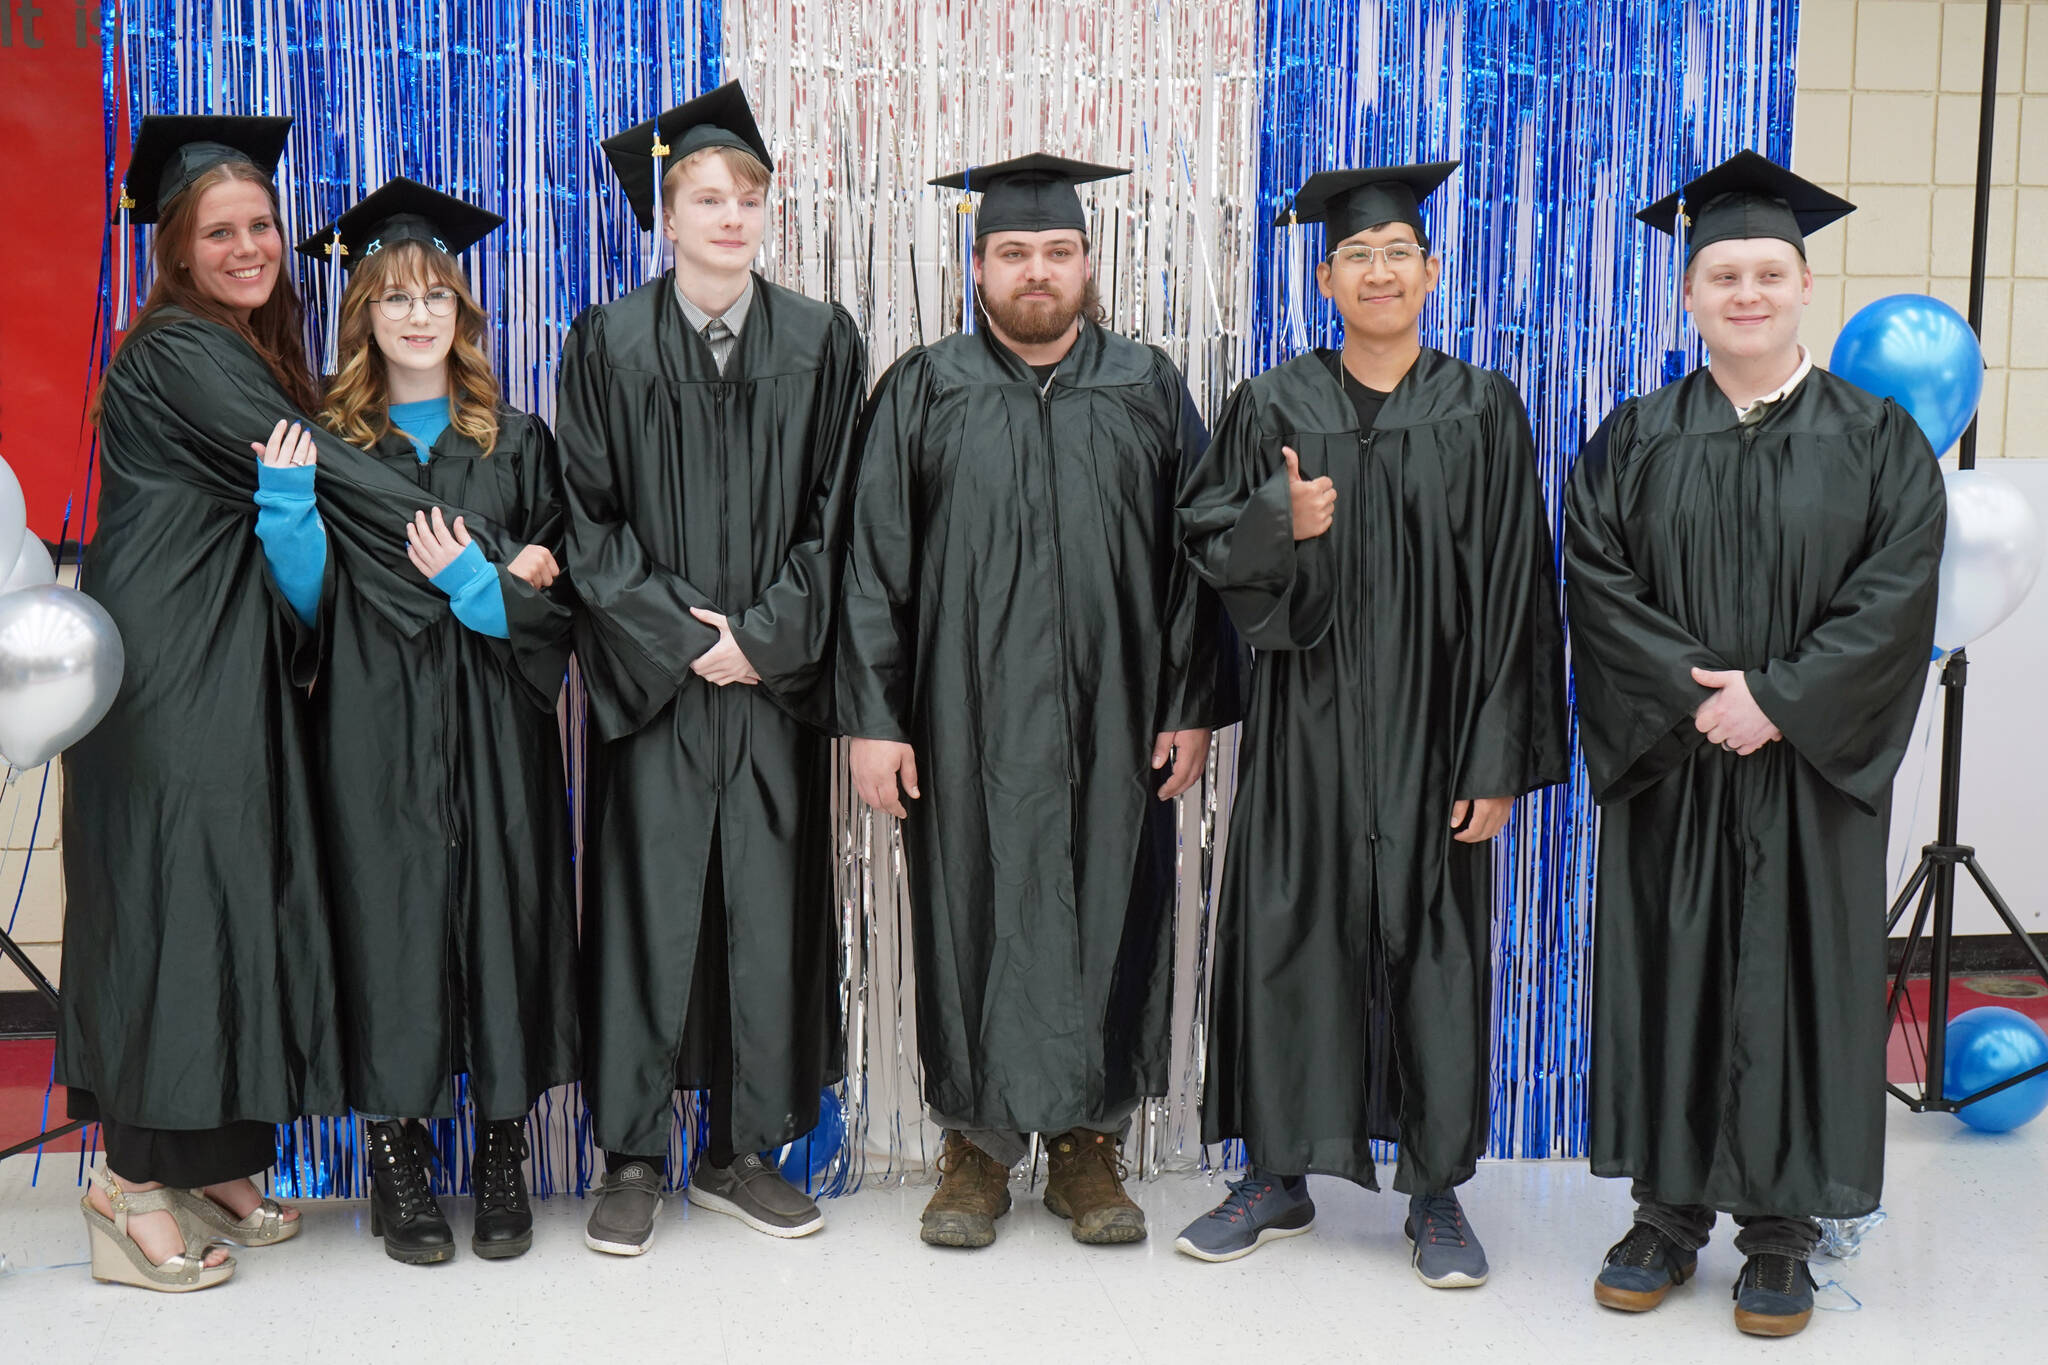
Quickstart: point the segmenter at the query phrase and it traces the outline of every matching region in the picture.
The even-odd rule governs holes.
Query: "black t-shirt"
[[[1030,366],[1038,381],[1041,390],[1045,388],[1057,368],[1059,361],[1048,364]]]
[[[1373,432],[1379,414],[1389,394],[1367,387],[1358,381],[1340,365],[1343,387],[1356,412],[1359,432],[1361,439]]]

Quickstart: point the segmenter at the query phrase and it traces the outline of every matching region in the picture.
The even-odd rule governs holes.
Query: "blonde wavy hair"
[[[386,361],[374,338],[372,309],[386,290],[447,287],[458,297],[455,334],[448,358],[452,414],[451,425],[489,455],[499,433],[498,408],[501,390],[483,349],[485,319],[455,258],[419,240],[406,240],[376,252],[354,268],[341,304],[337,348],[342,363],[329,383],[319,422],[355,446],[369,447],[392,433]]]

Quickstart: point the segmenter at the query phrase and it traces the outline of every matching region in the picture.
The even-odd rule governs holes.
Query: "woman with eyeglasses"
[[[394,629],[355,598],[344,570],[334,584],[314,707],[348,1103],[363,1119],[373,1179],[371,1225],[393,1259],[417,1265],[453,1256],[453,1232],[431,1188],[432,1145],[421,1119],[464,1117],[475,1117],[469,1176],[477,1207],[472,1249],[486,1259],[518,1256],[531,1245],[531,1216],[522,1175],[524,1117],[542,1091],[576,1077],[575,908],[563,762],[556,710],[569,652],[570,588],[555,559],[562,519],[553,438],[540,419],[506,406],[482,348],[485,322],[456,257],[504,220],[407,179],[384,185],[299,250],[348,269],[321,425],[420,486],[419,509],[404,528],[412,565],[448,598],[449,615],[412,636]],[[311,485],[288,487],[306,436],[290,429],[272,433],[262,529],[279,582],[320,585],[322,571]],[[526,542],[507,563],[493,564],[448,507],[468,508]]]

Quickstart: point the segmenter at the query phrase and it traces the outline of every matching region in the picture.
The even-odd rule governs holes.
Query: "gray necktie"
[[[731,329],[722,318],[712,318],[701,328],[701,334],[707,343],[713,355],[715,363],[722,374],[725,369],[735,338]]]

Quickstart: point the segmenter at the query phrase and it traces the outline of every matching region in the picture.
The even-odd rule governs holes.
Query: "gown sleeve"
[[[1327,536],[1299,542],[1293,538],[1290,480],[1281,450],[1281,434],[1268,419],[1251,380],[1240,384],[1227,403],[1209,452],[1184,488],[1179,503],[1180,527],[1192,566],[1219,595],[1239,636],[1257,650],[1300,650],[1318,645],[1330,628],[1335,599]]]
[[[1478,464],[1486,472],[1482,522],[1460,548],[1469,586],[1477,703],[1463,746],[1461,767],[1454,789],[1460,800],[1514,796],[1567,779],[1569,771],[1563,683],[1563,648],[1554,556],[1548,516],[1537,477],[1537,457],[1526,412],[1514,387],[1504,376],[1495,376],[1486,411],[1487,448]]]
[[[570,572],[584,610],[578,651],[591,674],[594,715],[608,736],[634,731],[664,706],[690,677],[690,664],[720,640],[718,632],[690,614],[692,606],[716,610],[717,604],[677,572],[655,560],[642,545],[631,523],[617,471],[634,456],[637,432],[619,429],[607,404],[603,313],[589,312],[575,324],[564,347],[560,368],[557,428],[563,503],[567,515],[562,566]]]
[[[885,374],[861,417],[855,441],[857,463],[842,591],[835,691],[840,732],[853,737],[910,742],[916,655],[914,475],[932,383],[930,364],[921,351],[912,350]]]
[[[1878,809],[1902,759],[1921,696],[1915,681],[1925,676],[1933,641],[1938,572],[1945,534],[1946,500],[1934,454],[1913,419],[1888,399],[1879,426],[1863,558],[1833,596],[1823,620],[1788,653],[1744,674],[1753,698],[1793,748],[1831,784],[1870,814]]]
[[[1713,692],[1691,680],[1691,669],[1725,670],[1726,664],[1658,605],[1648,584],[1634,571],[1625,535],[1614,466],[1631,452],[1635,428],[1633,404],[1624,404],[1601,425],[1579,454],[1567,486],[1565,516],[1566,595],[1582,741],[1594,793],[1601,802],[1620,801],[1654,784],[1686,759],[1705,739],[1693,725],[1694,714]]]
[[[538,589],[508,571],[503,562],[494,566],[505,621],[507,662],[525,686],[523,690],[540,710],[554,710],[564,681],[573,642],[577,594],[567,564],[565,541],[567,521],[556,444],[546,424],[536,415],[520,413],[521,437],[513,453],[519,461],[520,495],[525,517],[516,528],[522,545],[540,545],[553,555],[561,572],[547,589]]]
[[[736,641],[761,680],[759,686],[792,716],[822,730],[833,727],[832,672],[833,626],[838,612],[840,572],[855,464],[851,449],[867,378],[865,348],[849,314],[836,306],[819,375],[808,447],[817,472],[802,523],[773,581],[753,603],[729,617]]]
[[[1165,655],[1162,669],[1158,732],[1224,728],[1240,719],[1236,641],[1214,589],[1198,575],[1183,537],[1178,533],[1176,509],[1168,508],[1164,535],[1173,548],[1165,618]],[[1183,377],[1165,354],[1155,350],[1162,395],[1175,413],[1174,432],[1175,464],[1169,499],[1193,480],[1210,448],[1209,433]]]
[[[139,368],[147,394],[163,418],[182,430],[185,444],[205,458],[225,485],[252,494],[258,463],[249,445],[264,438],[279,419],[301,423],[311,434],[317,450],[316,498],[331,555],[346,569],[352,588],[408,638],[447,615],[446,601],[407,560],[402,533],[417,502],[417,486],[387,470],[373,457],[324,430],[293,406],[254,350],[228,327],[186,317],[132,336],[123,349],[139,348],[129,362]],[[508,540],[503,530],[485,518],[463,511],[468,529],[491,552],[501,551]]]

